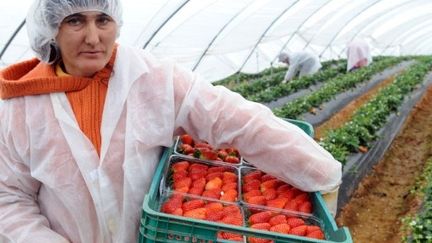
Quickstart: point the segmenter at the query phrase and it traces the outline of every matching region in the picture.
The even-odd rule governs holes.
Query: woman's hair
[[[122,10],[120,0],[35,0],[30,8],[26,19],[27,29],[30,45],[38,58],[42,61],[48,63],[54,63],[61,59],[60,52],[55,41],[61,23],[67,16],[81,12],[90,11],[100,11],[112,17],[118,26],[117,35],[118,37],[120,29],[122,25]]]

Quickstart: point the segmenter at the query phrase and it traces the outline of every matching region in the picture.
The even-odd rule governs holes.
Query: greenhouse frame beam
[[[229,25],[235,19],[247,8],[250,6],[246,5],[225,23],[222,27],[216,34],[209,43],[206,48],[200,56],[198,60],[195,64],[192,69],[194,71],[198,66],[202,60],[216,40],[220,35]]]
[[[256,49],[261,42],[261,41],[265,36],[267,33],[276,22],[290,9],[301,0],[296,0],[288,7],[283,10],[280,15],[279,15],[275,18],[273,20],[269,25],[264,31],[258,39],[254,46],[242,64],[237,71],[238,74],[243,68],[246,64]]]
[[[285,49],[288,44],[292,39],[299,31],[309,19],[322,9],[322,8],[330,2],[332,1],[328,1],[314,11],[308,16],[304,19],[304,20],[297,28],[294,32],[289,38],[282,46],[278,54],[271,62],[272,63],[274,63],[278,57],[281,52]],[[302,38],[304,39],[303,36]]]
[[[352,16],[351,17],[348,21],[346,21],[343,27],[339,29],[336,33],[332,38],[325,48],[323,49],[319,55],[321,57],[326,50],[331,46],[334,41],[342,31],[343,30],[344,30],[351,21],[356,18],[360,15],[364,13],[364,12],[368,10],[375,5],[380,2],[380,0],[376,0],[376,1],[369,5],[365,8],[360,11],[356,14]]]
[[[158,28],[154,31],[150,37],[146,42],[142,48],[143,49],[145,49],[150,43],[160,30],[176,15],[190,0],[185,0],[178,8],[169,15],[167,19],[164,20]]]
[[[432,35],[432,31],[425,31],[424,33],[419,36],[414,40],[406,44],[406,46],[414,46],[413,50],[418,49],[419,44],[420,45],[424,45],[421,43],[426,42],[428,42],[430,44],[428,41]]]
[[[12,42],[15,37],[22,28],[24,25],[26,21],[25,18],[16,29],[9,39],[8,40],[4,47],[0,53],[0,60],[4,54],[9,46]]]
[[[356,31],[354,35],[353,35],[348,43],[353,41],[363,30],[367,29],[367,28],[375,23],[376,23],[384,18],[387,18],[392,16],[397,13],[395,11],[404,6],[407,5],[414,4],[412,3],[417,1],[415,0],[407,0],[407,1],[398,5],[391,7],[393,8],[383,10],[372,16],[378,16],[371,21],[372,22],[367,23],[360,28],[360,29]],[[346,47],[342,49],[342,50],[339,54],[340,57],[342,54],[346,49]]]
[[[425,40],[422,44],[418,44],[416,48],[413,49],[413,53],[417,53],[418,51],[419,50],[425,49],[424,48],[426,45],[429,46],[429,50],[430,48],[430,42],[432,42],[427,40],[431,39],[432,39],[432,35],[426,39],[426,42]],[[430,56],[432,53],[429,53]],[[430,49],[429,52],[431,52]]]

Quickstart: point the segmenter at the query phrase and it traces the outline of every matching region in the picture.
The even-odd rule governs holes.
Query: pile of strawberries
[[[213,166],[201,163],[190,162],[186,160],[180,160],[182,161],[173,162],[171,166],[172,180],[172,190],[179,192],[184,193],[231,202],[234,202],[238,200],[238,176],[234,169],[226,166]]]
[[[184,134],[179,137],[181,143],[178,144],[177,151],[182,154],[205,160],[210,160],[221,161],[233,164],[240,164],[240,155],[237,149],[232,147],[223,149],[216,149],[206,142],[198,142],[194,141],[192,137],[188,134]]]
[[[308,193],[300,190],[276,178],[261,171],[248,169],[248,171],[244,172],[242,178],[242,200],[247,203],[257,205],[265,206],[274,208],[283,209],[305,213],[312,214],[312,204]]]
[[[274,212],[275,211],[259,211],[249,216],[248,221],[249,227],[256,229],[275,232],[284,234],[288,234],[300,236],[305,236],[310,238],[319,239],[324,239],[324,234],[320,227],[316,225],[308,224],[301,217],[290,216]],[[253,243],[269,243],[274,242],[271,240],[254,237],[248,237],[248,242]]]
[[[224,204],[220,202],[207,200],[185,196],[184,194],[174,193],[171,197],[162,204],[161,211],[165,213],[187,217],[197,219],[207,220],[227,224],[239,226],[244,226],[243,218],[240,207],[238,205],[228,204]],[[233,233],[220,231],[217,238],[234,241],[241,241],[244,239],[241,235]]]

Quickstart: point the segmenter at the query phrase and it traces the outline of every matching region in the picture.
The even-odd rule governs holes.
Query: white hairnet
[[[119,27],[118,29],[117,36],[122,23],[122,11],[120,3],[120,0],[35,0],[30,8],[26,18],[27,30],[31,47],[35,52],[37,57],[43,62],[52,63],[60,58],[60,54],[58,48],[55,42],[55,38],[58,33],[59,27],[64,18],[70,15],[87,11],[100,11],[112,17]]]
[[[356,39],[354,40],[348,44],[347,49],[347,71],[351,70],[353,67],[357,65],[357,63],[363,60],[366,60],[366,65],[369,65],[372,61],[369,44],[364,40],[360,39]]]

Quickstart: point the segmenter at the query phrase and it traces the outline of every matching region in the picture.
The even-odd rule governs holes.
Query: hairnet
[[[30,45],[38,58],[43,62],[52,63],[56,61],[61,57],[55,41],[61,23],[67,16],[81,12],[90,11],[99,11],[111,16],[118,25],[117,36],[119,35],[119,30],[122,24],[122,11],[120,3],[120,0],[35,0],[30,8],[26,18],[27,29]]]
[[[288,63],[289,59],[289,54],[285,52],[281,52],[278,57],[279,62],[283,62]]]

